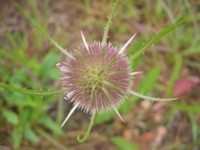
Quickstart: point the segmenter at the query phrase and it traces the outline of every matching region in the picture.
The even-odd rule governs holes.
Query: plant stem
[[[32,95],[37,95],[44,96],[51,95],[55,94],[62,93],[66,90],[62,89],[54,90],[45,91],[39,90],[33,90],[18,88],[4,83],[0,82],[0,87],[16,92],[23,94]]]
[[[102,42],[102,44],[106,44],[107,41],[109,28],[113,17],[117,7],[119,3],[119,0],[116,0],[113,7],[112,11],[109,17],[106,25],[104,31]]]
[[[91,118],[90,123],[86,132],[82,138],[79,137],[81,136],[77,136],[77,140],[79,143],[83,143],[88,137],[92,128],[93,124],[94,124],[94,120],[96,115],[95,111],[94,114],[93,112]]]
[[[57,110],[58,108],[57,113],[57,118],[56,116],[57,120],[56,118],[58,124],[61,124],[62,122],[64,107],[63,109],[64,104],[63,106],[64,102],[63,101],[63,96],[59,96],[58,102],[57,105]]]

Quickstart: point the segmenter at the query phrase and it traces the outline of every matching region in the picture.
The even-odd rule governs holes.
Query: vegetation
[[[119,47],[128,40],[130,36],[137,32],[137,36],[127,50],[133,71],[142,71],[142,74],[135,76],[134,81],[134,89],[139,93],[156,97],[179,97],[179,100],[168,102],[156,102],[152,103],[129,95],[120,107],[120,111],[123,115],[126,122],[125,125],[118,119],[113,111],[98,116],[95,120],[96,125],[92,131],[91,136],[84,144],[78,144],[75,139],[78,134],[82,133],[88,123],[88,116],[80,111],[76,111],[74,119],[70,119],[68,124],[63,129],[59,128],[64,117],[69,111],[70,105],[64,100],[63,91],[60,87],[60,73],[56,65],[64,56],[59,51],[41,32],[35,25],[43,29],[44,33],[49,33],[52,38],[69,51],[80,46],[81,42],[80,30],[84,30],[87,41],[97,40],[101,41],[103,34],[103,28],[107,22],[106,18],[110,13],[113,5],[113,1],[89,1],[91,0],[77,1],[25,1],[21,1],[12,3],[8,1],[1,2],[2,8],[0,14],[0,36],[2,40],[0,42],[0,76],[1,74],[0,85],[0,146],[19,148],[48,149],[86,149],[84,148],[97,149],[155,149],[165,150],[172,149],[196,149],[200,148],[200,130],[199,126],[200,122],[199,117],[200,107],[199,93],[200,81],[199,77],[200,71],[200,56],[199,15],[200,3],[194,1],[182,0],[184,1],[159,0],[155,3],[145,0],[138,1],[134,0],[121,1],[115,15],[109,31],[109,40],[115,45]]]

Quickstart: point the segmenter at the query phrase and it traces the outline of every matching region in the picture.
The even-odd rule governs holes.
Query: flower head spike
[[[130,91],[131,83],[130,81],[131,75],[128,62],[126,56],[110,43],[106,44],[102,44],[99,42],[95,42],[87,43],[84,36],[82,32],[81,33],[84,44],[85,45],[77,49],[72,53],[72,57],[67,58],[57,65],[62,73],[62,85],[68,92],[67,97],[70,102],[74,103],[75,106],[87,112],[93,113],[103,112],[117,107],[121,103],[124,96]]]

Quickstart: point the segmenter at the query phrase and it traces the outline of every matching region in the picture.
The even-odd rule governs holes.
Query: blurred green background
[[[142,74],[135,76],[134,81],[134,88],[137,92],[155,97],[180,97],[178,101],[164,102],[152,102],[132,97],[126,97],[126,101],[120,106],[120,110],[126,122],[124,125],[112,111],[98,116],[95,121],[96,123],[87,142],[80,144],[76,142],[76,136],[83,133],[88,124],[90,116],[80,111],[76,112],[63,129],[59,129],[64,117],[70,111],[71,105],[63,99],[63,94],[57,94],[49,96],[34,96],[22,94],[0,88],[0,149],[33,149],[46,150],[57,149],[61,150],[68,149],[83,150],[81,149],[102,150],[157,150],[200,150],[200,35],[199,23],[200,14],[200,2],[197,0],[181,0],[177,1],[169,0],[156,0],[152,1],[144,0],[123,0],[120,3],[110,28],[109,39],[112,43],[118,47],[122,46],[135,32],[138,32],[137,36],[128,48],[128,56],[132,56],[145,41],[149,40],[152,36],[168,26],[174,23],[183,16],[189,15],[193,18],[189,23],[185,24],[178,28],[173,32],[164,37],[152,46],[143,54],[132,61],[131,64],[134,71],[142,71]],[[71,51],[75,48],[79,47],[82,43],[80,31],[84,31],[87,41],[97,40],[101,41],[104,27],[113,5],[113,1],[101,0],[77,0],[73,1],[67,0],[57,0],[59,1],[47,0],[42,1],[36,0],[9,0],[0,2],[0,82],[24,89],[45,90],[60,89],[60,72],[55,66],[64,56],[52,45],[47,40],[34,25],[37,25],[45,30],[56,41],[63,47]]]

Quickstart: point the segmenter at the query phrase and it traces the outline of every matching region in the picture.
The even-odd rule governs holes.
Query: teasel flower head
[[[62,85],[69,93],[65,96],[69,101],[73,103],[86,112],[91,112],[89,113],[98,112],[104,112],[113,108],[117,108],[117,107],[122,101],[123,97],[127,94],[130,89],[131,85],[131,78],[129,64],[125,54],[122,53],[115,47],[110,43],[108,44],[102,44],[99,42],[90,42],[87,46],[83,46],[79,48],[74,50],[70,57],[58,64],[59,69],[62,73],[62,80],[61,78]]]
[[[74,104],[74,109],[79,108],[83,110],[92,114],[95,113],[99,113],[111,110],[112,109],[117,110],[118,105],[123,101],[124,96],[126,96],[131,89],[132,82],[131,79],[132,74],[131,74],[128,60],[124,51],[136,34],[134,34],[128,42],[120,49],[114,46],[110,43],[93,42],[87,43],[83,33],[81,32],[82,37],[84,45],[76,49],[71,53],[69,57],[57,64],[58,67],[62,73],[61,81],[62,85],[67,91],[66,98],[68,101]],[[117,112],[118,116],[120,114]],[[120,116],[121,120],[123,118]]]

